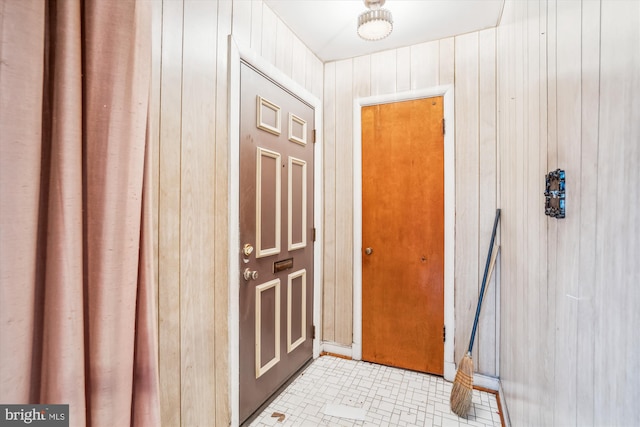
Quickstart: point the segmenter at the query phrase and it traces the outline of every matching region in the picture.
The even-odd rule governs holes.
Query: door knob
[[[373,251],[373,249],[369,247],[368,246],[365,250],[365,254],[367,255],[371,255]]]
[[[252,271],[248,268],[246,268],[243,273],[243,276],[246,281],[258,279],[259,275],[257,271]]]

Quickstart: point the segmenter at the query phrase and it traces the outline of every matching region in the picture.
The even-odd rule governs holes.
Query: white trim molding
[[[352,347],[343,345],[333,342],[322,342],[322,351],[324,352],[349,358],[353,358]]]
[[[248,48],[238,45],[233,36],[228,35],[228,56],[229,146],[229,196],[228,200],[229,244],[229,312],[228,316],[229,332],[229,395],[231,411],[231,426],[239,425],[239,301],[240,269],[237,255],[241,251],[239,237],[240,228],[239,221],[239,150],[240,98],[240,62],[245,62],[314,108],[314,122],[316,133],[316,142],[314,146],[314,219],[316,231],[316,240],[314,244],[313,294],[314,298],[313,315],[313,323],[319,331],[321,327],[322,267],[322,224],[323,203],[322,184],[323,180],[322,147],[323,136],[322,101],[305,88],[294,81],[273,65]],[[317,358],[320,353],[320,333],[317,333],[313,343],[313,357]]]
[[[480,374],[479,375],[476,371],[473,376],[473,385],[498,392],[500,388],[500,383],[499,378],[491,376]]]
[[[353,139],[354,143],[353,164],[354,194],[353,263],[353,332],[352,359],[362,360],[362,233],[362,168],[361,111],[363,106],[375,105],[440,96],[444,98],[445,133],[444,138],[444,189],[445,250],[444,293],[444,319],[447,332],[447,337],[444,347],[444,378],[449,381],[453,381],[455,377],[454,346],[453,332],[455,327],[454,308],[455,202],[455,156],[454,89],[453,85],[444,85],[431,88],[384,95],[354,99],[354,112]]]

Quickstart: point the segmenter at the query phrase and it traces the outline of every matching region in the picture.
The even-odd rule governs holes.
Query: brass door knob
[[[371,255],[373,251],[373,249],[369,247],[368,246],[365,250],[365,254],[367,255]]]

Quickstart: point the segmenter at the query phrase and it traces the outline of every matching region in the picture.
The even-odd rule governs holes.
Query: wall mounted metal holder
[[[561,169],[557,169],[549,172],[545,177],[545,215],[559,219],[565,218],[566,210],[565,173],[565,171]]]

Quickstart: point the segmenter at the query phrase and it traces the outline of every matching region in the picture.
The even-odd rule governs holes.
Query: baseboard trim
[[[510,419],[507,404],[501,382],[499,382],[499,388],[498,393],[499,397],[500,407],[502,422],[504,427],[511,427]]]
[[[453,382],[455,378],[456,372],[456,368],[455,363],[445,361],[444,366],[444,371],[443,376],[446,381]]]
[[[500,389],[500,383],[499,378],[494,377],[481,374],[474,373],[473,378],[473,385],[494,391],[498,392]]]
[[[506,412],[506,404],[504,401],[504,396],[501,382],[499,378],[483,375],[474,375],[473,384],[473,389],[490,393],[495,395],[497,404],[497,410],[500,415],[501,423],[501,427],[510,427],[508,412]],[[493,389],[494,382],[497,382],[497,389]]]
[[[322,352],[329,353],[345,357],[351,359],[353,355],[353,351],[351,346],[347,346],[332,342],[322,342],[320,351]]]

